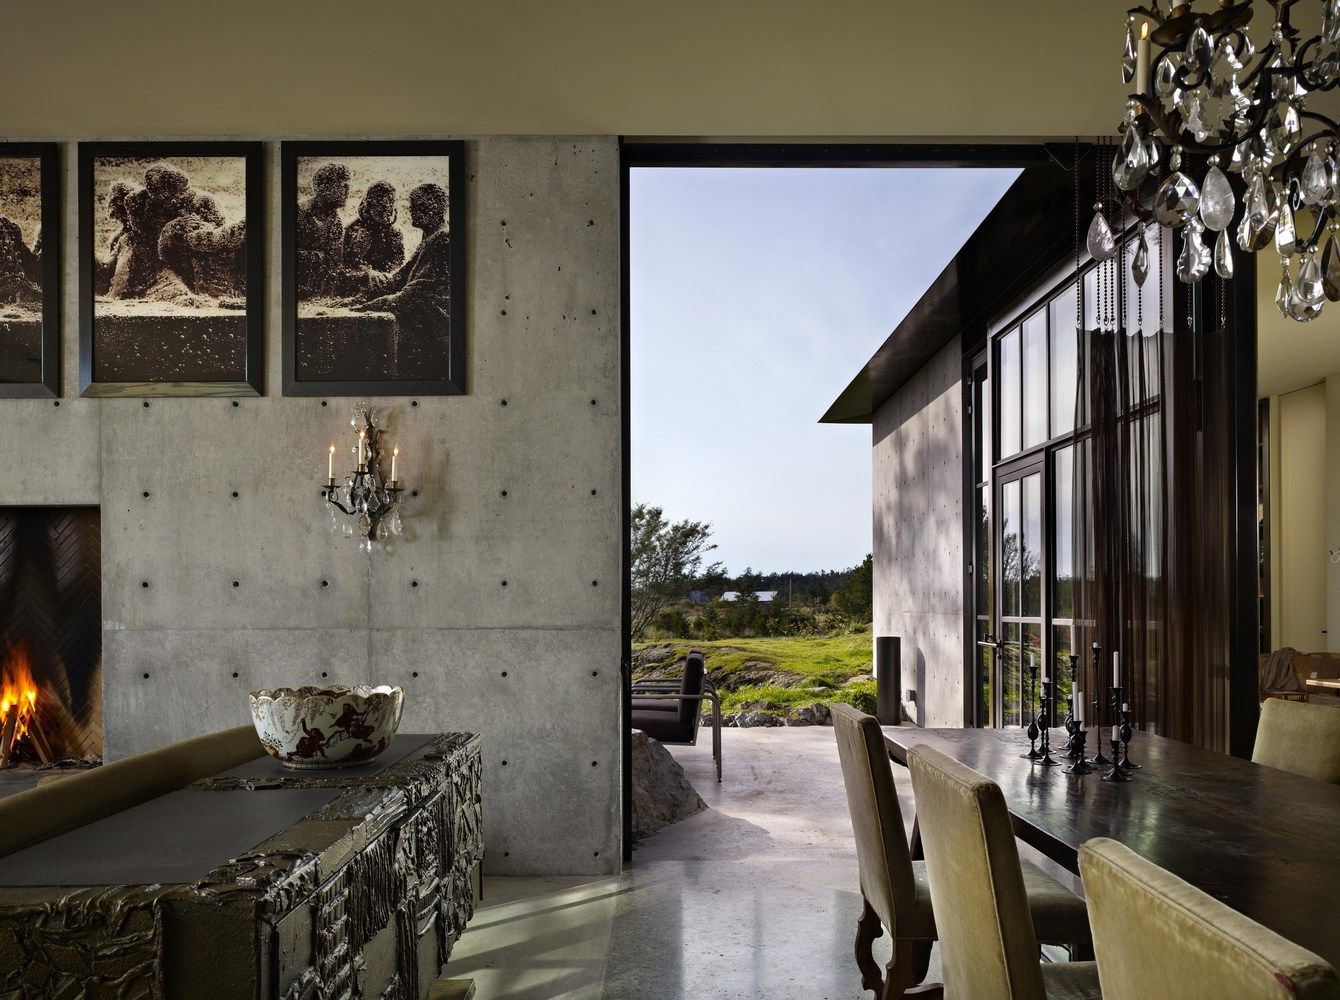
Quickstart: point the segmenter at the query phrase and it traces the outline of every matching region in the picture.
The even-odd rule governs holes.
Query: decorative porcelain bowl
[[[251,715],[258,737],[267,752],[288,768],[305,769],[349,766],[369,761],[385,750],[398,727],[403,709],[403,688],[396,686],[359,685],[352,688],[332,684],[326,687],[279,688],[254,692],[250,696]]]

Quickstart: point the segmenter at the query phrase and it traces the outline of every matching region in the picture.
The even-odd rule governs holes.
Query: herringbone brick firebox
[[[91,507],[0,507],[0,758],[45,763],[54,760],[100,756],[103,750],[100,546],[100,511]]]

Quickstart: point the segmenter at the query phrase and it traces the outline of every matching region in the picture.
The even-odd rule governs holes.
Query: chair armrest
[[[714,692],[712,693],[698,695],[676,694],[658,694],[644,695],[645,700],[682,701],[710,701],[715,704],[719,704],[719,698]]]

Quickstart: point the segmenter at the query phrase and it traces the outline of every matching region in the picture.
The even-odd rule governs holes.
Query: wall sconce
[[[332,442],[328,455],[328,472],[324,487],[324,497],[329,505],[332,533],[341,530],[345,537],[360,536],[359,550],[370,553],[374,541],[385,542],[389,537],[402,535],[402,526],[399,513],[400,495],[403,491],[397,476],[398,446],[391,450],[389,479],[383,472],[382,463],[384,429],[376,425],[376,411],[363,403],[357,403],[350,424],[358,434],[355,469],[346,475],[342,485],[336,486],[334,467],[336,447]],[[337,510],[354,520],[341,525]]]

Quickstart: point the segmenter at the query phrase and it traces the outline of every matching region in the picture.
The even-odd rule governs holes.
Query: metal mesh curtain
[[[1094,267],[1084,279],[1084,310],[1080,319],[1073,497],[1074,567],[1077,640],[1082,652],[1077,684],[1085,693],[1087,717],[1103,725],[1113,722],[1113,651],[1121,653],[1122,701],[1129,704],[1137,726],[1200,745],[1227,750],[1228,658],[1231,568],[1226,354],[1223,327],[1209,334],[1174,333],[1171,242],[1150,230],[1148,278],[1141,287],[1130,276],[1138,235],[1111,262]],[[1178,290],[1176,308],[1192,307]],[[1111,159],[1099,149],[1099,164]]]

